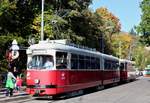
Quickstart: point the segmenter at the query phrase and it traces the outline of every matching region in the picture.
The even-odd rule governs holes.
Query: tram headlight
[[[40,80],[39,79],[35,79],[34,82],[35,84],[39,84],[40,82]]]

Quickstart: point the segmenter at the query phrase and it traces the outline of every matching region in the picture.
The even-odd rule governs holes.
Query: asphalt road
[[[33,99],[22,103],[150,103],[150,78],[140,77],[139,79],[133,82],[128,83],[109,88],[95,92],[94,92],[80,96],[67,99],[59,100],[55,101],[51,100],[39,100]]]

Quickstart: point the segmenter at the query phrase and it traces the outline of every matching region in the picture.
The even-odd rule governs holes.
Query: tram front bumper
[[[33,96],[41,96],[45,91],[46,90],[41,90],[35,89]]]
[[[47,85],[43,86],[37,85],[39,86],[35,85],[37,86],[33,85],[28,85],[27,88],[27,92],[32,95],[35,96],[49,95],[55,95],[56,93],[56,86],[54,85]]]

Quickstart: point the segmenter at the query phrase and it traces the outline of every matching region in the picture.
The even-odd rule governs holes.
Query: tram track
[[[42,103],[40,102],[45,103],[54,103],[54,102],[59,100],[54,100],[46,98],[37,98],[31,97],[31,98],[17,101],[10,102],[13,103]],[[9,102],[8,101],[8,103],[9,103]]]
[[[76,97],[80,97],[80,96],[84,95],[82,91],[77,91],[79,92],[75,91],[77,92],[72,92],[66,95],[64,95],[54,99],[50,96],[46,97],[45,96],[43,97],[32,97],[28,99],[24,100],[22,100],[15,102],[10,102],[13,103],[42,103],[40,102],[45,103],[53,103],[61,101],[72,98]]]

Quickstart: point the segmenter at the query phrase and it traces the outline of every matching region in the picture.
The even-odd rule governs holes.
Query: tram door
[[[70,60],[69,57],[69,53],[60,51],[56,51],[56,65],[57,77],[55,78],[57,78],[56,82],[57,80],[57,85],[61,87],[65,87],[63,89],[67,90],[65,89],[67,89],[69,74],[69,69],[70,67],[69,66],[70,62],[69,64]]]

